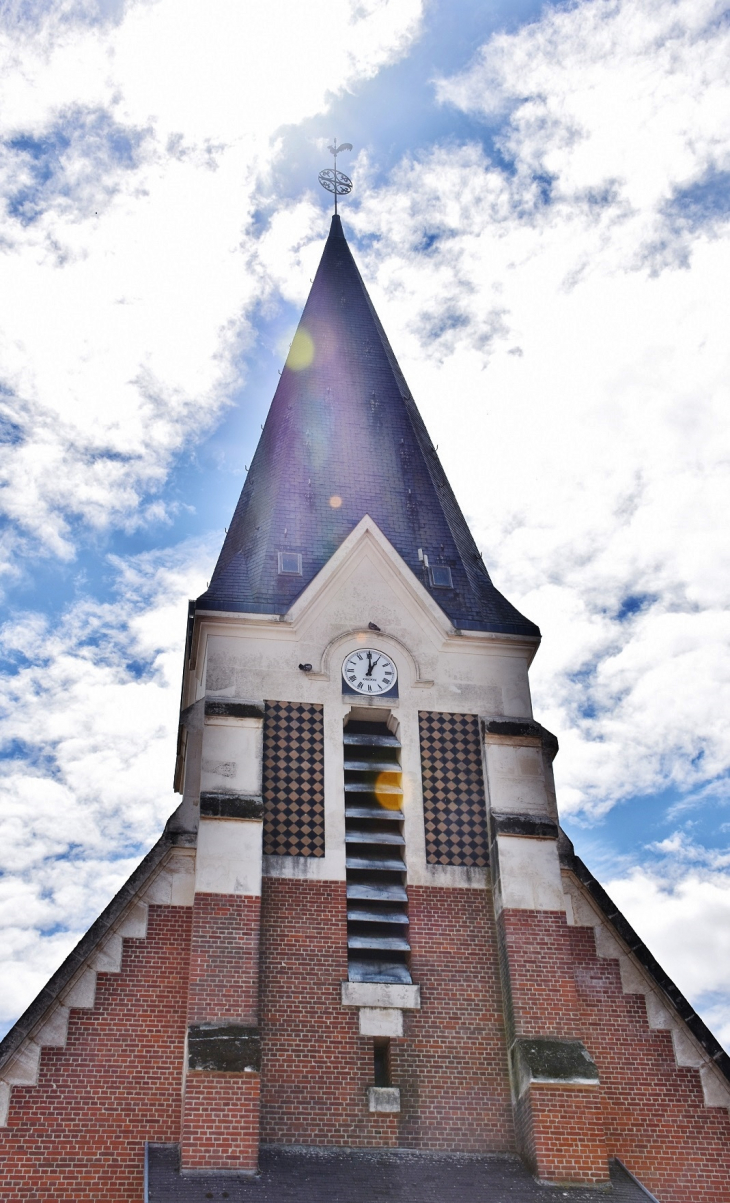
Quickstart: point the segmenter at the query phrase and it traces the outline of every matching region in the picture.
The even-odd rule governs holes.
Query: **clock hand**
[[[371,675],[373,670],[374,665],[372,661],[372,655],[370,652],[366,652],[369,664],[368,668],[366,672],[366,677]]]

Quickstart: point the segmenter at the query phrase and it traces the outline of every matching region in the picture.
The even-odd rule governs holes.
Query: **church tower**
[[[391,1154],[477,1155],[485,1194],[495,1154],[516,1156],[514,1187],[495,1177],[490,1200],[563,1197],[575,1187],[583,1198],[659,1199],[663,1203],[730,1203],[730,1060],[578,857],[559,825],[552,768],[558,742],[532,715],[528,671],[541,639],[538,629],[496,589],[456,501],[335,216],[315,279],[208,590],[190,605],[175,783],[182,799],[156,846],[0,1046],[0,1177],[2,1198],[81,1201],[254,1196],[250,1177],[273,1149],[320,1149],[312,1174],[327,1174],[326,1150],[389,1150]]]

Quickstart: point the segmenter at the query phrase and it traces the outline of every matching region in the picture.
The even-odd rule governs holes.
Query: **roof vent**
[[[301,553],[278,551],[278,575],[302,575],[302,557]]]
[[[429,569],[431,584],[433,588],[453,588],[451,569],[450,567],[441,565],[430,565]]]

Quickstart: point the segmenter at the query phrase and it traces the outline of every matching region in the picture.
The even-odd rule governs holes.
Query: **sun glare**
[[[311,337],[304,327],[300,326],[295,334],[286,363],[287,367],[295,371],[300,371],[310,366],[314,356],[314,344]]]
[[[377,776],[374,788],[374,792],[379,803],[382,807],[392,810],[400,810],[402,803],[402,794],[396,783],[395,773],[383,772]],[[394,792],[398,787],[398,793]]]

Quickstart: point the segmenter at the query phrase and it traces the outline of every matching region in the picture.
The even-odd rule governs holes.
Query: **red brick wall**
[[[564,912],[550,911],[504,909],[498,918],[507,957],[514,1028],[516,1036],[567,1037],[581,1038],[582,1015],[575,982],[569,929]]]
[[[189,1024],[232,1020],[256,1026],[258,1021],[259,975],[259,941],[261,901],[257,896],[196,893],[193,907],[188,1008]],[[181,1163],[184,1170],[207,1169],[257,1169],[258,1159],[259,1119],[259,1076],[194,1070],[186,1075],[182,1126]]]
[[[578,993],[583,1015],[583,1040],[599,1066],[605,1129],[609,1156],[618,1156],[652,1193],[664,1203],[730,1203],[730,1119],[726,1108],[705,1108],[699,1073],[692,1068],[677,1068],[669,1031],[649,1029],[643,994],[623,994],[618,960],[597,957],[593,929],[586,927],[570,927],[569,933]]]
[[[372,1041],[358,1036],[356,1011],[340,1007],[340,983],[346,976],[345,883],[266,879],[263,904],[262,1024],[266,1038],[262,1078],[264,1140],[295,1143],[510,1150],[514,1148],[490,898],[479,891],[409,888],[414,978],[422,984],[423,1010],[407,1016],[407,1041],[394,1043],[393,1078],[402,1090],[404,1109],[400,1116],[369,1115],[365,1089],[372,1081]],[[125,940],[121,974],[98,974],[95,1008],[71,1011],[67,1048],[42,1050],[39,1085],[12,1089],[8,1128],[0,1129],[0,1175],[3,1203],[126,1203],[141,1198],[144,1141],[179,1141],[182,1075],[188,989],[187,975],[191,909],[151,906],[146,940]],[[564,956],[569,946],[580,1025],[570,1033],[583,1039],[600,1068],[603,1124],[609,1155],[618,1155],[663,1203],[730,1203],[730,1119],[725,1108],[705,1108],[698,1072],[676,1067],[669,1032],[649,1029],[643,995],[623,995],[617,961],[597,957],[592,930],[566,927],[559,942],[545,944],[544,955]],[[248,1076],[202,1075],[191,1102],[209,1117],[205,1141],[228,1128],[227,1154],[248,1165],[250,1133],[246,1130],[256,1079]],[[557,1035],[561,1001],[542,993],[535,982],[536,1020]],[[536,970],[528,944],[522,941],[516,963],[526,982]],[[570,1117],[555,1116],[544,1130],[567,1135]],[[234,907],[240,934],[245,943],[251,911]],[[540,941],[557,917],[541,915]],[[230,1116],[236,1114],[236,1146],[230,1145]],[[590,1092],[565,1092],[574,1101]],[[524,920],[520,915],[511,928],[513,935]]]
[[[188,1017],[190,1024],[226,1018],[255,1025],[257,1017],[258,995],[260,899],[254,896],[195,893],[190,960],[190,979]]]
[[[517,1104],[515,1116],[523,1157],[534,1174],[544,1181],[589,1184],[606,1184],[608,1180],[608,1162],[600,1094],[600,1088],[559,1088],[537,1085],[525,1093]]]
[[[367,1086],[373,1082],[372,1039],[359,1037],[357,1011],[340,1006],[340,983],[347,978],[345,883],[266,878],[262,914],[261,1024],[264,1043],[262,1071],[262,1140],[270,1142],[365,1146],[394,1145],[416,1148],[505,1151],[514,1147],[494,932],[489,896],[478,890],[452,890],[412,886],[409,890],[414,979],[422,985],[422,1011],[406,1014],[406,1039],[392,1042],[392,1080],[401,1087],[402,1109],[400,1116],[372,1115],[367,1110]]]
[[[174,1142],[179,1140],[183,1054],[186,1027],[187,973],[191,908],[150,906],[147,939],[125,939],[121,974],[99,973],[94,1009],[71,1011],[66,1049],[46,1048],[42,1051],[38,1086],[12,1088],[8,1128],[0,1129],[0,1177],[3,1203],[52,1203],[126,1203],[143,1198],[144,1141]]]
[[[498,919],[504,980],[509,983],[510,1009],[508,1028],[517,1037],[583,1038],[583,1016],[575,981],[570,932],[564,912],[552,911],[503,909]],[[608,1180],[608,1160],[598,1091],[571,1088],[561,1089],[540,1085],[531,1088],[520,1098],[514,1115],[519,1149],[532,1171],[541,1179],[589,1184]]]
[[[650,1029],[643,995],[624,995],[617,960],[597,957],[592,928],[569,926],[560,912],[504,911],[500,917],[504,952],[508,956],[512,1004],[517,1035],[570,1036],[582,1039],[598,1066],[601,1080],[600,1095],[608,1156],[619,1156],[638,1178],[665,1203],[730,1203],[730,1119],[726,1108],[705,1108],[698,1071],[676,1066],[670,1032]],[[557,1141],[546,1153],[559,1165],[560,1117],[550,1111],[546,1097],[532,1103],[533,1119],[540,1120],[543,1141]],[[517,1117],[525,1154],[537,1157],[534,1141],[527,1137],[529,1116],[521,1114]]]
[[[366,1086],[373,1083],[372,1042],[358,1036],[358,1011],[341,1008],[340,983],[347,978],[345,882],[266,878],[263,883],[260,1021],[263,1045],[261,1081],[261,1142],[359,1146],[397,1145],[396,1117],[368,1113]]]
[[[515,1147],[495,931],[491,895],[483,890],[408,887],[413,979],[421,985],[422,1011],[406,1013],[406,1040],[396,1053],[401,1076],[403,1109],[399,1143],[408,1147],[470,1151],[508,1151]]]
[[[259,1076],[221,1073],[192,1073],[187,1076],[185,1091],[185,1111],[181,1144],[182,1164],[186,1170],[206,1169],[227,1170],[256,1170],[258,1162],[259,1134]]]

